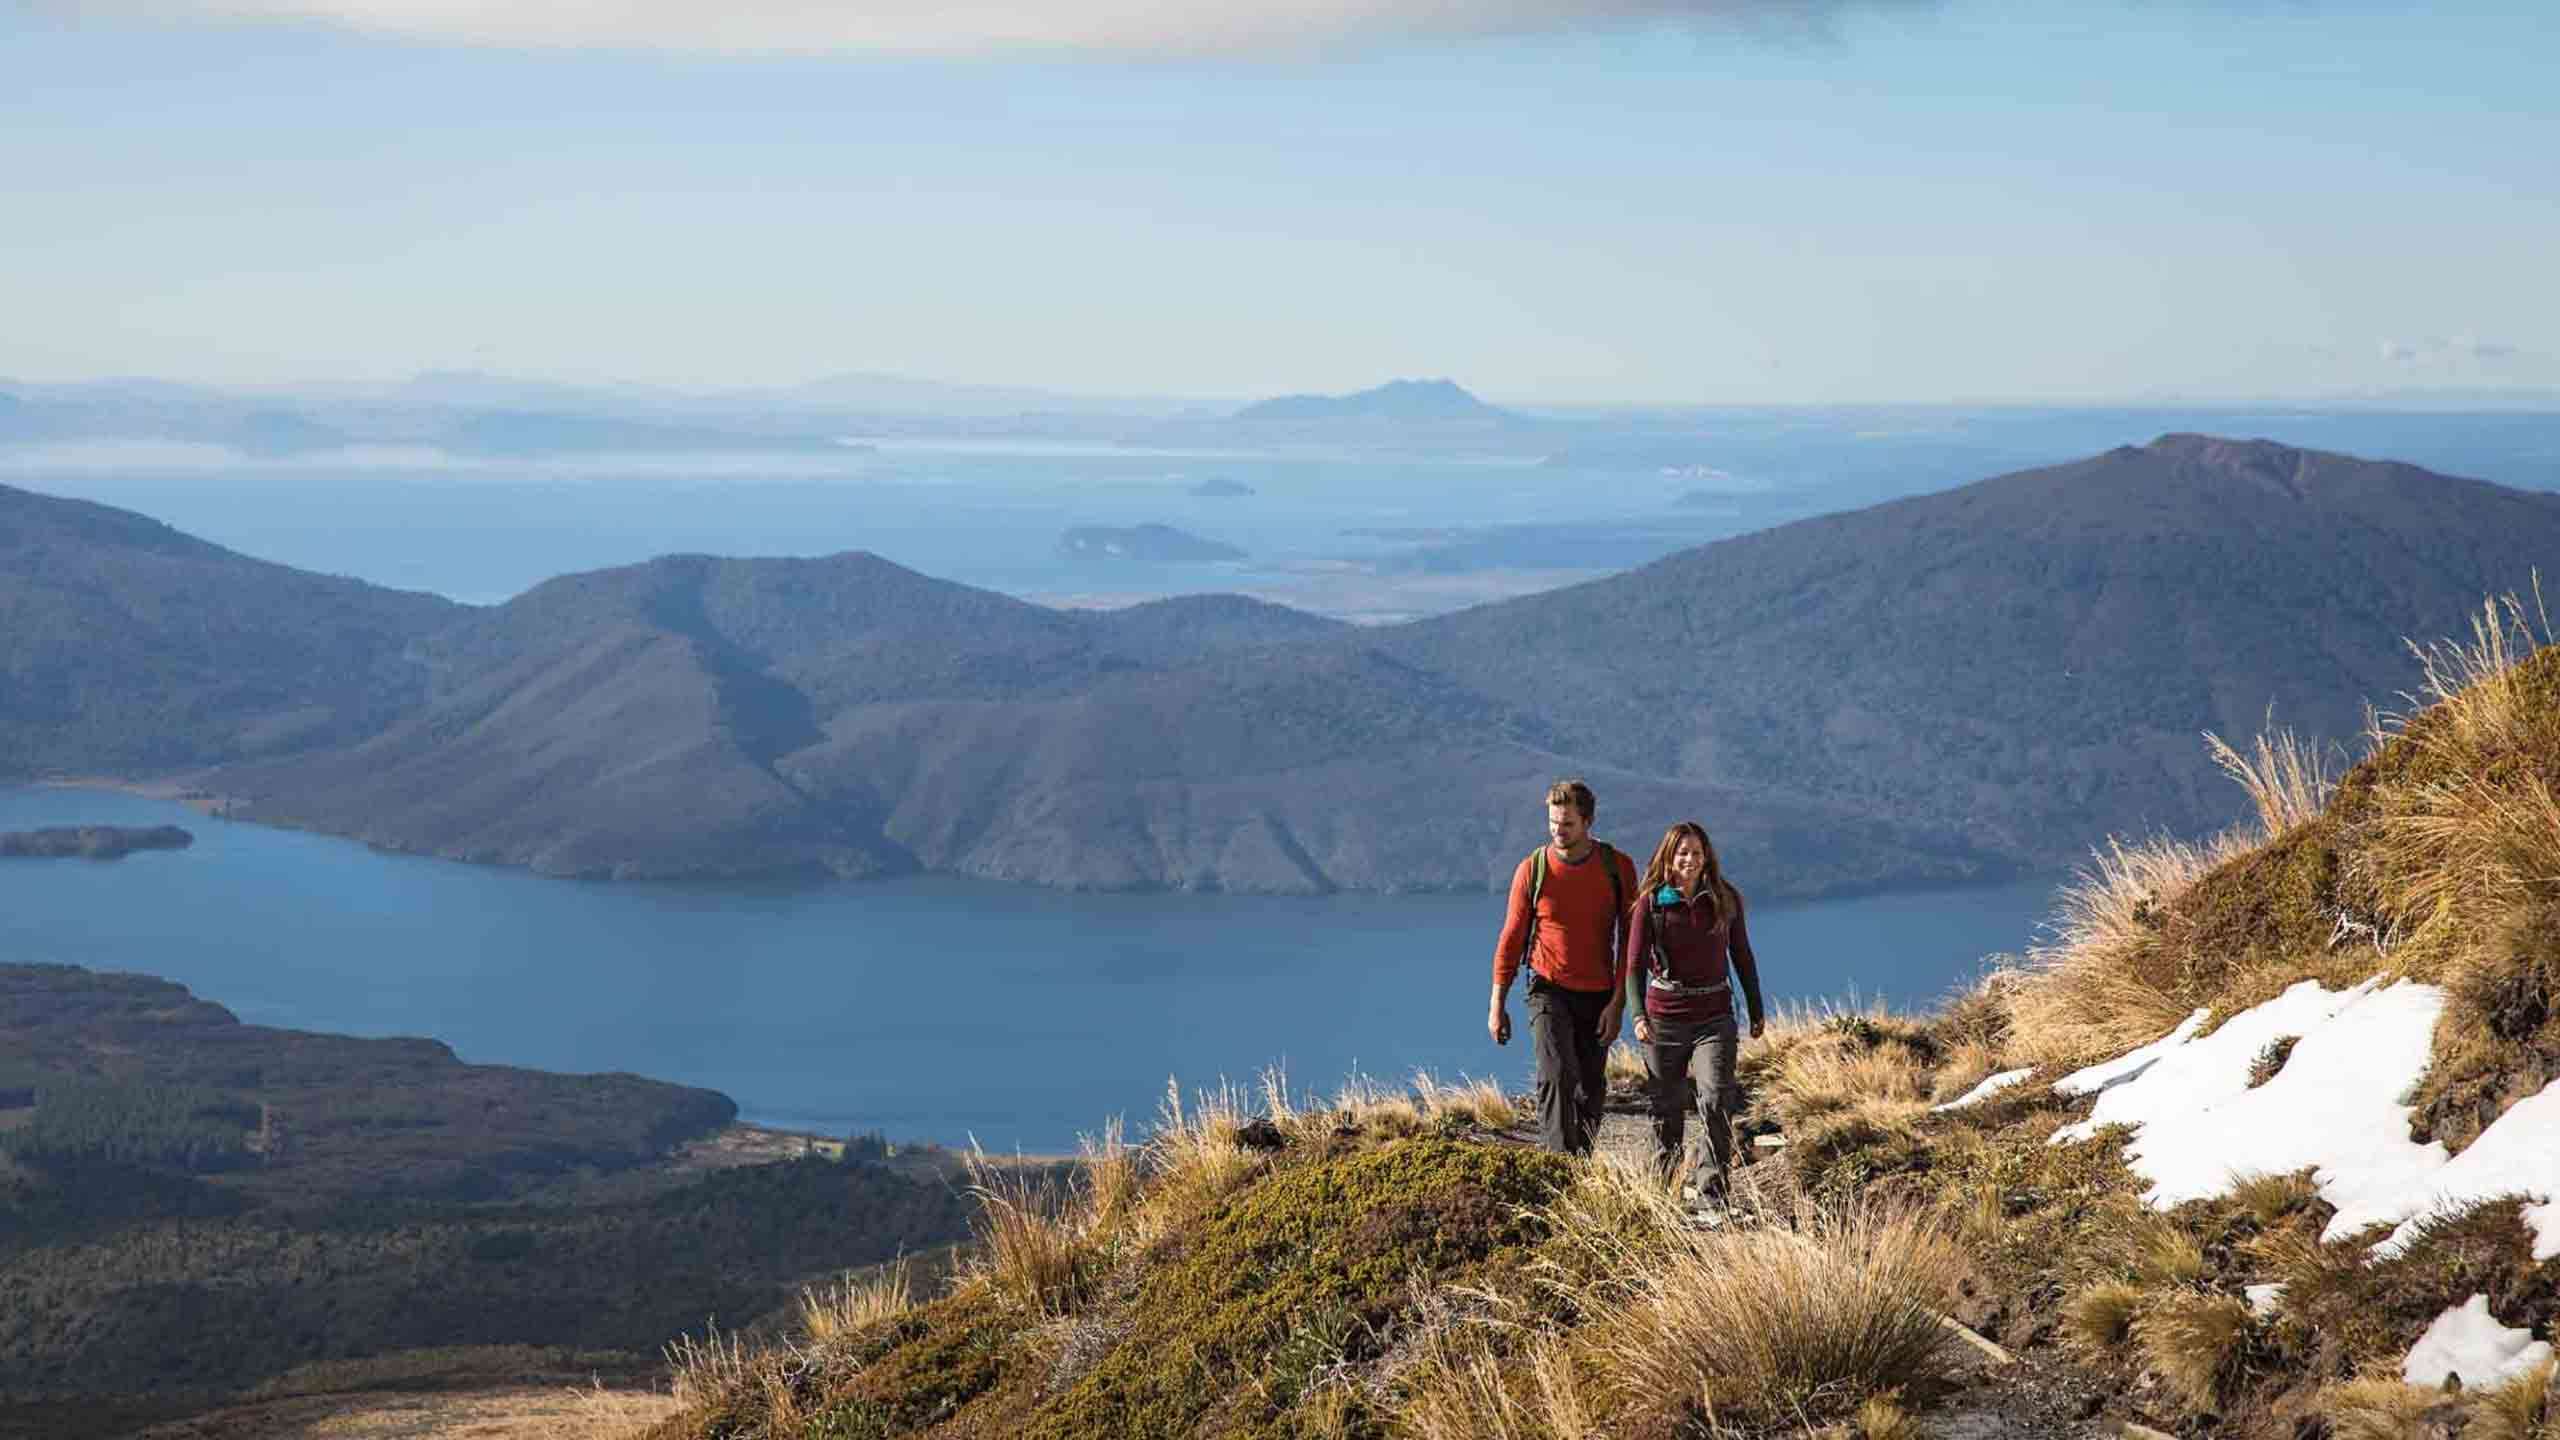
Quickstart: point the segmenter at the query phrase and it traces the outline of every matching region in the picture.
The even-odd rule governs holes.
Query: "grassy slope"
[[[2062,944],[1919,1018],[1849,1011],[1794,1016],[1744,1057],[1753,1120],[1785,1130],[1801,1207],[1712,1237],[1684,1231],[1635,1178],[1492,1143],[1509,1118],[1499,1097],[1349,1095],[1326,1112],[1269,1105],[1273,1153],[1241,1146],[1239,1107],[1175,1115],[1142,1152],[1106,1152],[1068,1192],[990,1196],[976,1266],[930,1304],[874,1294],[872,1310],[773,1353],[695,1354],[655,1440],[748,1436],[1037,1435],[1900,1435],[1942,1390],[1948,1360],[1928,1339],[1938,1307],[2091,1382],[2110,1412],[2190,1435],[2560,1438],[2560,1385],[2549,1368],[2493,1394],[2449,1395],[2399,1384],[2398,1362],[2433,1317],[2477,1291],[2500,1321],[2548,1336],[2560,1308],[2560,1262],[2535,1264],[2516,1200],[2442,1219],[2404,1256],[2373,1263],[2367,1235],[2323,1244],[2330,1209],[2305,1176],[2266,1176],[2164,1215],[2143,1205],[2118,1132],[2066,1147],[2045,1140],[2089,1108],[2051,1090],[2067,1070],[2147,1043],[2199,1005],[2219,1022],[2306,976],[2339,985],[2382,971],[2445,987],[2432,1069],[2413,1097],[2412,1133],[2459,1148],[2560,1069],[2560,650],[2520,658],[2513,618],[2493,615],[2474,646],[2435,653],[2427,707],[2328,792],[2278,744],[2239,766],[2265,821],[2256,838],[2118,849],[2071,896]],[[1941,1115],[1930,1106],[2012,1066],[2034,1074],[1989,1102]],[[2287,1288],[2272,1314],[2253,1314],[2241,1289],[2271,1280]],[[1775,1337],[1767,1345],[1699,1345],[1705,1335]]]

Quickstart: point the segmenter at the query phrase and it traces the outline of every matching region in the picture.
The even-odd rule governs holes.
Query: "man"
[[[1588,1154],[1600,1123],[1606,1094],[1605,1060],[1621,1019],[1618,938],[1638,882],[1629,858],[1589,836],[1596,805],[1592,789],[1578,778],[1556,781],[1546,793],[1549,844],[1522,861],[1512,880],[1505,923],[1494,955],[1488,1032],[1497,1044],[1506,1044],[1510,1034],[1506,995],[1524,960],[1531,971],[1526,993],[1537,1071],[1536,1092],[1543,1148],[1567,1154]]]

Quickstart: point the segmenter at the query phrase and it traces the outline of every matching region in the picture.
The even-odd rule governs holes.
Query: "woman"
[[[1731,1105],[1737,1038],[1729,970],[1739,973],[1749,1010],[1749,1034],[1756,1039],[1765,1032],[1756,963],[1747,937],[1742,896],[1724,877],[1711,840],[1696,822],[1683,821],[1668,828],[1642,877],[1626,930],[1623,968],[1636,1039],[1648,1062],[1656,1143],[1655,1162],[1666,1183],[1675,1174],[1684,1149],[1686,1081],[1696,1066],[1696,1099],[1710,1163],[1698,1182],[1700,1200],[1711,1208],[1722,1206],[1730,1171],[1733,1145]]]

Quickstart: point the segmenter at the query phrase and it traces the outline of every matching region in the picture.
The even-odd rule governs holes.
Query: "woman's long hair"
[[[1696,840],[1706,859],[1699,880],[1699,895],[1705,899],[1710,923],[1719,925],[1742,912],[1743,901],[1740,893],[1724,876],[1716,849],[1701,824],[1693,821],[1680,821],[1668,827],[1643,874],[1637,897],[1638,904],[1664,886],[1672,884],[1670,863],[1683,838]]]

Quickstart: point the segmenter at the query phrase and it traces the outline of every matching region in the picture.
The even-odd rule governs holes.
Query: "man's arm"
[[[1531,863],[1525,859],[1516,870],[1508,897],[1505,923],[1499,936],[1493,958],[1491,991],[1487,1031],[1497,1044],[1507,1043],[1508,1029],[1505,1001],[1521,960],[1521,951],[1527,937],[1530,918],[1528,891]]]

